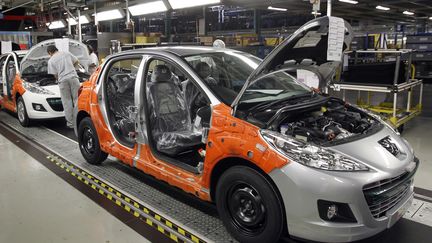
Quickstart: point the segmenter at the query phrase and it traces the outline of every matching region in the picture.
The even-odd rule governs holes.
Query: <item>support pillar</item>
[[[168,41],[169,42],[170,42],[171,36],[171,22],[172,12],[173,11],[169,10],[166,12],[165,25],[165,35]]]
[[[254,12],[254,32],[257,36],[259,41],[261,41],[261,10],[257,9],[255,9]]]

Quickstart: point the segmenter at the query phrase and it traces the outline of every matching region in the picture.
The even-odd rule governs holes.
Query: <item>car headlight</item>
[[[370,169],[365,165],[353,160],[335,151],[315,145],[310,144],[281,134],[270,130],[260,130],[261,134],[268,144],[269,144],[275,149],[290,159],[303,165],[319,169],[333,171],[344,171],[348,172],[361,171],[367,171]]]
[[[23,82],[23,86],[27,91],[38,94],[53,95],[55,95],[56,94],[46,89],[34,84],[27,82]]]

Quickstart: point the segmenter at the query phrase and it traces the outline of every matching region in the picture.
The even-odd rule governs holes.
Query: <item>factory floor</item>
[[[107,243],[120,242],[124,243],[131,242],[150,242],[144,236],[128,226],[127,222],[120,220],[87,196],[66,182],[58,175],[51,171],[5,137],[0,134],[0,243],[12,243],[31,242],[35,243],[62,242],[98,242]],[[416,189],[424,190],[430,194],[432,190],[432,118],[418,117],[406,124],[403,135],[413,147],[421,163],[415,178],[415,185]],[[404,232],[397,228],[405,229],[404,237],[408,237],[400,242],[412,242],[407,233],[413,237],[419,234],[429,234],[432,230],[432,223],[428,219],[420,224],[405,219],[394,228],[398,232]]]
[[[78,242],[106,243],[121,242],[125,243],[140,242],[149,242],[136,232],[56,175],[0,134],[0,243],[25,243],[30,242],[37,243]]]

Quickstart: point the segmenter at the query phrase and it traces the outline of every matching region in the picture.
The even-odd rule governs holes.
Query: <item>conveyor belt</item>
[[[4,112],[0,112],[0,121],[21,134],[52,151],[49,158],[53,163],[58,165],[78,179],[109,199],[114,203],[131,213],[136,217],[141,217],[143,222],[153,227],[175,241],[180,242],[236,242],[225,229],[217,215],[214,205],[209,204],[153,178],[110,157],[100,166],[91,165],[85,162],[81,155],[76,142],[73,138],[72,132],[54,124],[53,130],[43,127],[52,124],[43,122],[41,126],[25,128],[20,125],[16,118]],[[432,222],[428,223],[429,216],[425,215],[432,206],[432,203],[418,198],[402,220],[392,228],[366,242],[427,242],[432,238]],[[282,241],[295,242],[289,238]]]
[[[35,141],[49,150],[53,151],[65,161],[76,167],[81,169],[98,178],[102,178],[115,189],[130,198],[173,223],[180,226],[192,235],[206,242],[236,242],[225,229],[221,221],[217,215],[216,209],[211,205],[202,201],[191,195],[186,194],[170,186],[163,183],[155,183],[156,180],[139,172],[135,169],[123,164],[111,156],[102,165],[98,166],[88,164],[82,157],[78,147],[77,142],[65,136],[61,136],[55,132],[42,126],[37,126],[25,128],[20,125],[16,118],[4,112],[0,112],[0,120],[17,131],[23,134],[30,139]]]

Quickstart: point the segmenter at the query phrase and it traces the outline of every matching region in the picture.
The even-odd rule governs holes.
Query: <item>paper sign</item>
[[[343,46],[345,34],[345,24],[343,19],[335,17],[329,17],[329,34],[328,39],[327,60],[330,61],[342,61],[342,56]]]
[[[55,39],[55,45],[59,51],[65,52],[69,52],[69,39],[65,38],[61,39]]]
[[[319,87],[319,83],[320,81],[318,76],[313,72],[308,70],[298,69],[297,72],[297,80],[305,85],[309,87],[318,89]]]
[[[10,41],[1,41],[1,54],[7,53],[8,52],[12,52],[12,42]]]

